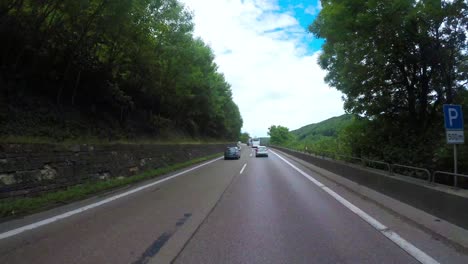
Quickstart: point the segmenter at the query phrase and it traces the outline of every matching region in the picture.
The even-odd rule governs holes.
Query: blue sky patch
[[[287,13],[292,15],[299,23],[300,27],[304,29],[304,36],[302,39],[303,43],[308,47],[308,52],[313,53],[321,49],[321,47],[325,40],[315,38],[312,34],[308,32],[308,27],[314,20],[321,9],[320,0],[311,0],[307,1],[303,0],[278,0],[278,5],[280,6],[280,10],[278,10],[278,13]]]

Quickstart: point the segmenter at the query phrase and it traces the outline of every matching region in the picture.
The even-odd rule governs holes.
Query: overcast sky
[[[330,87],[323,80],[325,73],[317,64],[317,59],[323,40],[316,39],[307,32],[307,27],[314,19],[321,8],[318,0],[179,0],[194,13],[195,35],[200,37],[213,49],[220,72],[224,73],[227,81],[231,84],[234,100],[239,107],[244,123],[242,132],[248,132],[252,136],[267,136],[268,127],[272,125],[281,125],[293,130],[308,124],[315,123],[344,113],[341,93]]]

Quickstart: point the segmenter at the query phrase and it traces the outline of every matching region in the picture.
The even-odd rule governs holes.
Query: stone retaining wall
[[[0,144],[0,198],[22,195],[28,195],[75,184],[89,180],[103,180],[118,177],[127,177],[148,170],[162,167],[221,152],[227,144],[161,144],[145,145],[127,144],[105,145],[75,145],[67,147],[55,145],[39,144]]]

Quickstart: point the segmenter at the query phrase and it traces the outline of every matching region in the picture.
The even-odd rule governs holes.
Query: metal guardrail
[[[384,165],[387,167],[389,173],[391,174],[392,170],[390,163],[386,162],[373,160],[367,159],[363,158],[365,159],[361,159],[365,162],[370,164],[371,163],[377,164]]]
[[[350,162],[347,160],[357,160],[361,163],[364,163],[363,159],[361,158],[350,156],[345,155],[337,154],[338,157],[340,157],[344,158],[343,161],[348,162]]]
[[[442,174],[454,176],[454,187],[457,188],[458,177],[463,177],[468,178],[468,175],[455,173],[440,171],[436,171],[433,173],[432,182],[435,183],[435,178],[437,174]]]
[[[315,153],[311,151],[306,151],[306,153],[315,155],[316,156],[320,156],[323,158],[327,157],[328,158],[336,159],[336,157],[340,157],[345,158],[344,161],[347,162],[346,158],[347,159],[354,160],[359,160],[362,165],[365,166],[370,167],[366,164],[373,164],[371,163],[377,164],[384,165],[387,169],[390,174],[391,172],[391,164],[387,162],[380,161],[363,158],[360,158],[351,156],[343,155],[333,152],[324,151],[317,153]],[[325,155],[327,154],[332,154],[330,155]]]
[[[317,152],[310,150],[304,150],[300,152],[302,152],[313,155],[317,157],[328,158],[335,159],[340,157],[345,158],[344,161],[349,162],[345,159],[355,160],[359,160],[363,166],[369,167],[367,163],[373,163],[377,164],[384,165],[388,168],[389,174],[394,174],[394,168],[404,168],[424,172],[427,176],[427,180],[429,183],[440,184],[435,182],[436,175],[441,174],[454,176],[454,182],[453,186],[458,189],[458,177],[468,178],[468,175],[448,172],[442,171],[434,171],[431,175],[431,171],[425,168],[418,167],[399,164],[392,164],[387,162],[372,160],[364,158],[360,158],[351,156],[343,155],[337,153],[325,151]],[[325,155],[329,153],[333,155]]]
[[[395,167],[400,168],[412,169],[413,170],[422,171],[426,173],[427,175],[427,181],[430,182],[431,182],[431,173],[428,169],[417,167],[404,165],[398,164],[391,164],[391,173],[393,173]]]

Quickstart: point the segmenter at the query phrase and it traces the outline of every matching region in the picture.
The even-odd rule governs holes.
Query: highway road
[[[415,246],[408,237],[403,238],[385,228],[378,229],[383,224],[353,206],[338,194],[317,182],[313,174],[280,153],[271,152],[269,158],[254,158],[250,148],[244,146],[240,160],[226,160],[218,159],[196,166],[189,171],[181,170],[165,177],[142,183],[134,188],[120,190],[38,214],[0,224],[0,263],[420,263],[435,263],[440,262],[433,255],[442,256],[443,262],[466,263],[466,255],[448,247],[435,246],[440,251],[427,252],[419,248],[420,237]]]

